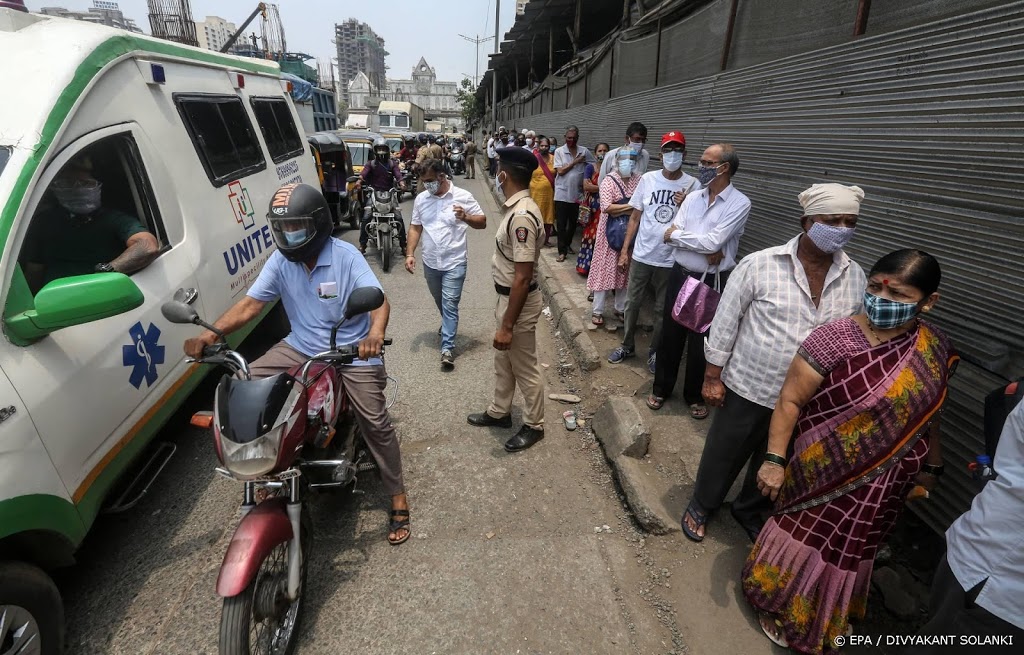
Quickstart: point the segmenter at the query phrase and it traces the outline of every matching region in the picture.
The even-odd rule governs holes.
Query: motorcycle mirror
[[[195,324],[199,321],[199,317],[195,309],[186,302],[178,300],[172,300],[161,305],[161,312],[166,320],[170,322],[180,324]]]
[[[347,321],[355,316],[375,310],[383,305],[385,297],[383,291],[376,287],[361,287],[356,289],[351,293],[347,303],[344,316]]]
[[[189,305],[193,304],[198,297],[198,290],[194,288],[179,288],[175,293],[173,297],[174,301],[182,302]]]

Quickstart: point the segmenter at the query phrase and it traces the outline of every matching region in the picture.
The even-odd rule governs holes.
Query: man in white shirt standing
[[[486,216],[475,198],[467,191],[455,186],[445,174],[444,162],[434,159],[424,162],[424,170],[421,179],[426,189],[415,198],[409,235],[405,268],[410,273],[414,273],[416,261],[414,253],[422,238],[423,247],[422,260],[427,285],[442,317],[441,335],[441,370],[451,371],[454,367],[454,349],[459,317],[459,305],[467,271],[468,253],[466,233],[469,227],[483,230],[486,226]]]
[[[558,262],[564,261],[571,248],[572,241],[575,235],[579,212],[578,202],[582,193],[584,172],[586,163],[596,163],[596,158],[586,147],[578,145],[579,129],[575,126],[569,126],[565,133],[565,144],[555,150],[554,157],[555,176],[554,193],[554,204],[557,234]]]
[[[489,164],[488,173],[490,177],[494,177],[496,168],[497,158],[496,150],[498,133],[494,133],[487,141],[486,148],[486,152]]]
[[[771,509],[771,502],[757,487],[757,473],[764,460],[772,414],[787,373],[800,344],[817,326],[861,312],[867,280],[862,268],[842,250],[854,236],[864,192],[859,187],[831,183],[814,185],[797,196],[803,208],[800,234],[783,245],[752,253],[735,267],[720,302],[704,348],[707,362],[703,383],[703,396],[709,405],[719,407],[706,438],[693,493],[682,522],[684,534],[695,542],[703,539],[706,519],[718,509],[745,464],[750,463],[741,491],[731,507],[731,514],[753,542],[763,524],[762,513]],[[725,251],[726,262],[735,252]],[[663,361],[659,352],[658,369]]]
[[[693,419],[707,419],[708,411],[701,394],[705,363],[703,348],[704,335],[692,333],[673,319],[671,315],[675,300],[687,276],[703,279],[708,286],[724,289],[730,272],[736,265],[740,238],[743,233],[750,209],[750,200],[732,185],[731,181],[739,166],[739,157],[730,144],[715,144],[704,151],[698,166],[698,181],[705,188],[686,197],[672,223],[664,232],[662,239],[674,249],[674,263],[668,283],[663,311],[662,343],[657,357],[653,390],[646,403],[653,410],[659,409],[674,392],[684,351],[686,356],[683,396]]]
[[[674,265],[673,248],[664,242],[663,237],[668,225],[672,223],[678,208],[689,193],[700,188],[699,182],[693,177],[682,172],[681,168],[685,155],[685,138],[682,132],[672,131],[664,135],[661,142],[663,170],[644,173],[629,202],[633,209],[627,228],[625,243],[632,246],[621,251],[618,264],[621,271],[630,265],[622,342],[608,357],[609,363],[618,363],[635,356],[635,330],[640,309],[648,288],[654,291],[654,327],[647,361],[649,370],[654,374],[656,357],[662,333],[664,304],[670,273]]]
[[[933,578],[929,622],[920,630],[921,637],[956,635],[952,643],[909,648],[906,655],[931,655],[941,653],[994,652],[1020,652],[1024,639],[1024,524],[1024,405],[1020,402],[1008,416],[1003,427],[993,462],[997,477],[989,482],[973,500],[971,508],[954,522],[946,532],[947,550]],[[968,635],[991,641],[963,641]],[[969,643],[974,643],[977,650],[971,650]]]
[[[645,125],[639,122],[633,122],[627,128],[625,141],[623,147],[631,148],[638,154],[637,161],[637,172],[646,173],[649,165],[650,154],[644,147],[647,141],[648,131]],[[608,153],[602,163],[599,174],[598,186],[600,186],[607,174],[614,170],[617,154],[620,148],[615,148]]]

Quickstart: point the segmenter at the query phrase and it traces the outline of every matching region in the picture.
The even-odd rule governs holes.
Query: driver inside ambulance
[[[93,176],[91,163],[86,157],[70,161],[50,184],[49,193],[56,203],[40,209],[32,221],[25,253],[22,258],[25,273],[33,292],[55,279],[101,272],[116,272],[131,274],[148,266],[159,254],[159,242],[137,217],[102,205],[102,183]]]

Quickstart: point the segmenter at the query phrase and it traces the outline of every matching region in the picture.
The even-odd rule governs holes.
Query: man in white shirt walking
[[[1007,416],[992,463],[998,477],[988,483],[974,499],[971,508],[954,522],[946,532],[947,550],[932,580],[931,619],[918,634],[925,637],[955,635],[953,643],[909,648],[906,655],[931,655],[941,653],[994,652],[1020,652],[1024,639],[1024,551],[1021,547],[1024,531],[1024,402],[1020,404]],[[962,638],[970,636],[991,641],[964,642]],[[985,647],[971,651],[968,642]]]
[[[637,172],[646,173],[649,165],[650,154],[644,147],[647,141],[648,131],[645,125],[639,122],[633,122],[627,127],[624,145],[619,148],[615,148],[608,153],[602,163],[599,174],[598,184],[599,188],[606,175],[614,170],[617,154],[621,147],[630,148],[638,154],[637,161]]]
[[[724,289],[730,272],[736,265],[740,238],[743,233],[750,209],[750,200],[732,185],[731,181],[739,166],[739,156],[730,144],[715,144],[704,151],[698,166],[698,182],[705,188],[686,197],[672,223],[664,232],[663,241],[673,247],[674,264],[668,283],[663,311],[662,343],[656,361],[654,387],[646,403],[653,410],[658,410],[674,392],[684,351],[686,356],[683,396],[693,419],[707,419],[708,411],[701,394],[704,371],[703,335],[692,333],[672,318],[673,305],[686,277],[703,278],[708,286]]]
[[[707,363],[703,383],[703,396],[709,405],[719,407],[706,438],[693,493],[682,522],[684,534],[695,542],[703,539],[705,521],[720,505],[746,462],[751,462],[738,498],[732,503],[731,513],[753,542],[763,524],[761,513],[770,509],[771,501],[757,488],[757,473],[765,457],[771,417],[787,373],[800,344],[817,326],[861,312],[867,280],[863,270],[842,250],[854,235],[863,195],[862,189],[832,183],[814,185],[797,196],[803,208],[802,232],[785,244],[748,255],[733,271],[719,305],[705,347]]]
[[[466,233],[469,227],[483,230],[486,226],[486,217],[481,207],[469,192],[455,186],[446,176],[443,161],[433,159],[425,162],[421,179],[426,189],[415,198],[409,235],[405,268],[410,273],[414,273],[416,261],[414,253],[421,240],[423,244],[422,261],[428,288],[442,317],[441,336],[441,369],[449,371],[454,368],[454,349],[459,317],[459,305],[467,271],[468,253]]]
[[[625,243],[632,246],[621,251],[618,264],[621,271],[630,265],[622,344],[608,356],[609,363],[618,363],[635,356],[635,329],[641,306],[649,288],[654,291],[654,328],[647,361],[650,372],[655,372],[656,353],[661,339],[664,305],[669,278],[674,262],[672,247],[663,241],[663,236],[684,198],[691,192],[699,189],[699,182],[693,177],[682,172],[681,168],[685,155],[685,138],[682,132],[673,131],[664,135],[661,142],[663,169],[644,174],[632,195],[630,205],[633,209],[627,228]]]

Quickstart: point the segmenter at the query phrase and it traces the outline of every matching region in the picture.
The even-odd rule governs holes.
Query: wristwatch
[[[96,265],[94,270],[97,272],[116,272],[112,264],[108,262],[109,263],[101,263]]]

